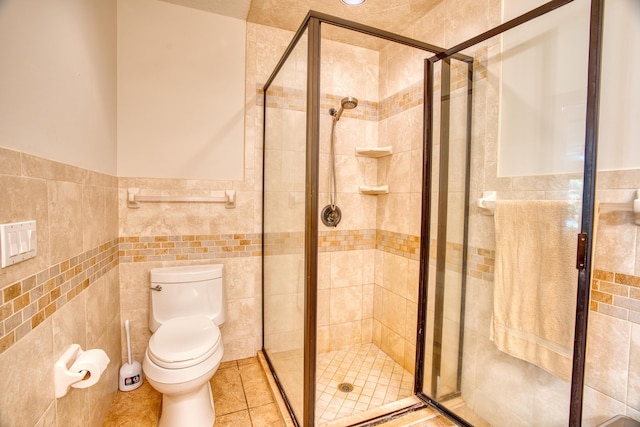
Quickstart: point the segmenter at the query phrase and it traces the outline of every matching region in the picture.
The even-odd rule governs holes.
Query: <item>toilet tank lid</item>
[[[198,265],[154,268],[151,269],[151,283],[177,283],[201,281],[222,278],[223,264],[207,264],[205,265]]]

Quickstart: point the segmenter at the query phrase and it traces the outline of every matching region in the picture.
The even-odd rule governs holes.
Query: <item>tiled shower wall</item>
[[[117,387],[118,372],[120,365],[120,310],[118,286],[117,219],[117,179],[111,176],[0,148],[0,223],[36,220],[38,255],[34,258],[0,270],[0,363],[3,373],[0,379],[0,387],[5,391],[0,396],[0,424],[15,426],[84,425],[101,425]],[[112,360],[98,384],[87,389],[70,389],[65,398],[54,398],[53,364],[72,343],[80,344],[83,349],[102,348]]]
[[[413,373],[417,303],[419,224],[422,154],[421,150],[422,60],[415,52],[404,52],[413,62],[412,74],[396,73],[399,62],[394,58],[396,46],[389,46],[383,56],[379,51],[323,40],[321,73],[320,176],[320,209],[328,203],[329,145],[331,134],[331,118],[328,113],[330,107],[338,108],[341,97],[352,96],[360,100],[357,109],[345,111],[336,127],[336,165],[338,189],[338,203],[343,213],[342,221],[335,230],[320,225],[318,316],[318,352],[328,351],[350,345],[373,342]],[[284,141],[297,135],[304,138],[295,123],[304,123],[304,102],[296,101],[303,93],[293,88],[298,82],[294,74],[287,74],[291,87],[274,87],[268,105],[272,121],[277,117],[284,121],[281,130],[270,128],[269,135],[275,141]],[[274,52],[275,39],[280,43],[289,41],[284,32],[257,25],[249,25],[250,45],[255,34],[256,52]],[[355,147],[393,145],[394,155],[376,160],[355,155]],[[359,185],[376,185],[389,183],[390,195],[372,196],[359,193]],[[290,289],[290,303],[285,303],[281,294],[277,300],[291,309],[300,303],[300,289]],[[303,69],[306,56],[294,55],[288,62],[299,62],[299,66],[286,65],[283,74]],[[283,263],[273,259],[273,265],[296,265],[296,255],[284,254]],[[280,201],[288,205],[302,201],[300,189],[291,187],[298,198]],[[293,341],[284,339],[276,347],[284,350]],[[282,186],[294,178],[291,174],[282,178]],[[383,84],[377,74],[388,73],[387,80]],[[285,169],[271,169],[272,174],[284,173]],[[292,225],[282,223],[283,231]],[[345,57],[357,59],[344,62]],[[288,280],[298,281],[299,275]]]

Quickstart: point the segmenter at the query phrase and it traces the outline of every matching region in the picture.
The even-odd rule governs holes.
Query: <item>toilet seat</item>
[[[212,322],[210,318],[204,315],[195,315],[171,319],[161,325],[152,336],[149,342],[148,353],[150,360],[160,367],[171,369],[180,369],[197,365],[217,351],[221,344],[221,336],[220,331],[216,324]]]

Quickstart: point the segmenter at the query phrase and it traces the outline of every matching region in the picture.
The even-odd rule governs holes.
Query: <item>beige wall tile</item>
[[[224,266],[224,283],[227,299],[232,300],[246,298],[250,298],[261,293],[261,261],[259,257],[243,257],[239,258],[231,258],[220,261]]]
[[[362,285],[358,286],[352,286],[334,289],[331,289],[330,302],[330,324],[333,325],[347,322],[360,321],[362,318]]]
[[[317,353],[322,353],[330,351],[331,347],[330,336],[330,326],[320,326],[317,330],[316,345],[316,349]]]
[[[8,268],[0,269],[0,289],[29,275],[37,273],[49,267],[50,263],[50,257],[49,238],[50,234],[49,207],[47,200],[47,183],[42,180],[5,175],[0,175],[0,216],[0,223],[5,223],[36,220],[38,255],[34,258],[30,259]]]
[[[385,296],[383,311],[383,318],[389,328],[396,334],[404,339],[406,335],[406,330],[407,326],[406,322],[407,306],[407,300],[404,298],[392,292],[387,292]],[[394,360],[403,360],[404,354],[402,358]]]
[[[407,295],[408,269],[408,259],[403,257],[385,252],[384,255],[384,261],[383,286],[398,295],[404,297]]]
[[[120,352],[120,344],[121,334],[119,317],[115,316],[96,344],[94,348],[101,348],[107,353],[111,361],[101,377],[100,381],[95,385],[86,389],[89,403],[90,419],[89,425],[98,427],[101,426],[109,411],[112,402],[118,387],[119,370],[121,365],[117,358]]]
[[[151,336],[151,332],[148,327],[149,323],[148,318],[148,305],[145,310],[131,309],[122,309],[120,315],[123,322],[128,319],[130,320],[132,358],[142,363],[149,340]],[[125,360],[127,356],[126,337],[123,332],[121,342],[121,360]]]
[[[331,351],[341,349],[354,344],[360,344],[362,336],[361,320],[351,322],[343,323],[330,326],[330,332],[331,336],[330,349]]]
[[[21,175],[21,162],[20,153],[18,152],[2,148],[0,148],[0,175],[13,175],[17,176]]]
[[[382,344],[380,348],[395,361],[401,365],[403,365],[405,356],[405,340],[398,334],[389,328],[382,326]]]
[[[2,416],[3,424],[14,426],[31,426],[35,425],[54,399],[53,393],[54,387],[53,365],[60,355],[53,353],[53,344],[52,321],[47,319],[24,338],[15,344],[11,349],[0,354],[0,364],[3,368],[3,374],[0,378],[0,389],[5,390],[13,390],[14,392],[4,392],[0,394],[0,412]],[[29,398],[25,399],[28,394]]]
[[[52,317],[54,354],[62,355],[72,343],[79,344],[83,350],[87,350],[87,325],[78,319],[87,319],[86,304],[87,296],[88,292],[83,292],[65,305],[64,309],[56,312]]]
[[[97,343],[111,321],[113,314],[103,308],[111,302],[116,301],[116,306],[119,306],[119,300],[118,295],[112,296],[108,285],[106,277],[102,276],[95,284],[85,291],[86,295],[86,311],[91,314],[87,318],[87,341],[88,345],[93,345]]]
[[[364,343],[368,343],[372,342],[373,338],[373,319],[371,318],[367,318],[362,320],[361,327],[361,342]]]
[[[625,413],[625,407],[624,403],[614,399],[609,396],[594,389],[586,385],[584,389],[582,424],[583,427],[595,427],[603,423],[612,418],[616,415]]]
[[[35,427],[44,427],[56,425],[57,421],[56,412],[56,406],[55,402],[52,402],[49,407],[39,420]]]
[[[329,326],[330,324],[331,302],[331,290],[327,289],[323,289],[318,291],[317,312],[317,323],[318,327]]]
[[[371,284],[372,285],[363,285],[362,290],[362,318],[365,319],[372,318],[374,311],[374,291],[375,285]]]
[[[331,258],[331,285],[332,289],[350,286],[363,285],[363,277],[364,257],[362,251],[345,251],[343,252],[333,252]]]
[[[236,360],[244,358],[247,354],[256,354],[258,348],[255,337],[250,337],[248,338],[242,338],[238,339],[228,340],[224,345],[225,352],[222,360],[225,361]],[[291,339],[291,336],[288,337]]]
[[[594,262],[594,267],[601,270],[616,272],[627,274],[635,274],[637,266],[635,255],[638,244],[636,240],[637,227],[631,219],[631,215],[624,215],[622,218],[614,213],[610,214],[604,214],[600,216],[598,226]]]
[[[416,350],[416,346],[408,341],[405,341],[404,348],[404,359],[402,364],[403,368],[413,375],[415,375],[415,366]],[[427,366],[429,365],[424,365]]]
[[[404,337],[408,344],[415,346],[418,316],[418,305],[410,301],[406,301],[405,333]]]
[[[104,188],[84,185],[82,187],[81,220],[83,244],[83,250],[89,250],[101,244],[108,239],[106,225],[107,220],[106,201]],[[118,214],[116,209],[112,214]]]
[[[621,402],[626,401],[629,360],[630,324],[622,320],[592,312],[589,317],[589,326],[587,346],[585,376],[585,384],[600,392],[605,394]],[[611,350],[616,348],[616,357],[611,357]]]
[[[409,260],[407,264],[407,291],[406,295],[409,302],[410,301],[416,303],[418,302],[419,288],[419,272],[420,266],[418,261],[413,260]]]
[[[67,182],[48,182],[50,234],[51,263],[55,264],[70,258],[83,251],[83,243],[82,218],[80,206],[82,206],[82,186],[78,184]]]
[[[254,324],[255,320],[254,315],[258,308],[256,305],[254,298],[242,298],[244,299],[229,300],[227,303],[227,319],[221,328],[223,342],[233,340],[253,337],[255,334]]]
[[[373,323],[373,331],[372,340],[373,344],[374,344],[380,348],[382,347],[382,330],[383,326],[380,321],[379,321],[374,318]]]
[[[331,286],[331,252],[320,252],[318,255],[318,289],[329,289]]]

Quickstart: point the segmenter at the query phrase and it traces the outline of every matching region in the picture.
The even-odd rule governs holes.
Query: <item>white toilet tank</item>
[[[226,319],[226,298],[223,283],[223,264],[208,264],[186,266],[153,268],[150,273],[151,279],[149,322],[149,327],[152,332],[156,331],[160,325],[171,318],[201,314],[208,316],[215,324],[222,325]]]

